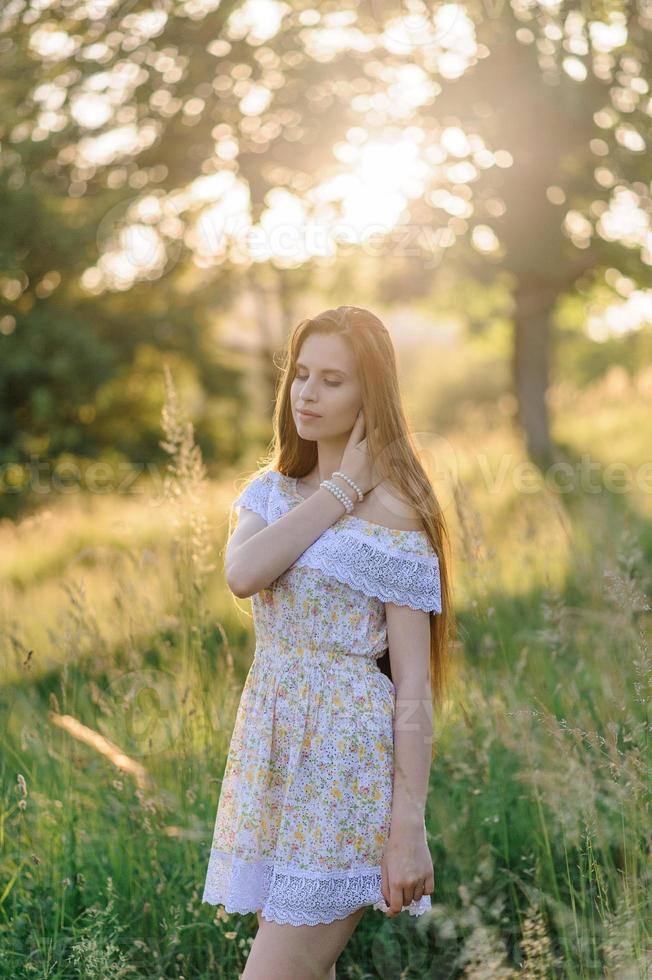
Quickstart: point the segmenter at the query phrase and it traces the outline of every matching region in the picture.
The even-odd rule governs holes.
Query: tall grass
[[[250,623],[224,585],[221,567],[224,504],[234,494],[230,482],[209,486],[190,423],[184,420],[167,370],[162,442],[170,456],[160,501],[98,498],[57,503],[25,523],[0,528],[0,655],[3,672],[0,819],[0,977],[97,978],[117,977],[238,978],[256,930],[256,916],[231,915],[200,903],[219,788],[238,699],[253,644]],[[431,915],[390,919],[369,910],[338,963],[338,977],[355,978],[644,978],[652,969],[650,862],[650,571],[652,564],[652,512],[645,494],[518,492],[511,480],[489,487],[485,468],[523,460],[508,427],[481,430],[476,420],[454,437],[461,469],[447,508],[456,541],[454,575],[459,626],[452,697],[435,728],[440,747],[431,777],[427,821],[436,884]],[[645,430],[632,437],[632,420],[644,414],[634,391],[626,403],[598,386],[581,393],[557,393],[557,411],[572,403],[557,436],[571,460],[579,446],[608,461],[610,445],[622,445],[631,465],[645,459]]]

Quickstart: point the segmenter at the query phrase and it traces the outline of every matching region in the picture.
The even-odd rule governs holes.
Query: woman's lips
[[[320,416],[307,413],[304,412],[298,409],[298,413],[301,418],[307,420],[312,420],[320,417]]]

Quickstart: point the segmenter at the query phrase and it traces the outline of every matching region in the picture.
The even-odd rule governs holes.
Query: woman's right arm
[[[300,555],[329,527],[346,511],[344,505],[329,489],[321,488],[281,517],[268,525],[262,516],[243,507],[238,525],[229,541],[225,558],[225,568],[227,584],[233,593],[240,598],[246,598],[267,587],[293,564]],[[378,479],[370,460],[367,447],[364,412],[361,408],[352,428],[340,462],[340,469],[366,493],[377,484]],[[350,485],[340,477],[330,477],[352,498]]]
[[[268,525],[260,515],[243,507],[240,512],[238,524],[228,543],[225,559],[225,571],[228,588],[239,598],[247,598],[268,586],[294,563],[297,558],[329,527],[345,512],[344,504],[327,488],[321,488],[281,517]],[[334,483],[351,491],[349,485],[338,477],[333,477]]]

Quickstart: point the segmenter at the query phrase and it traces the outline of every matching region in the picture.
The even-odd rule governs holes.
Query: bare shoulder
[[[394,483],[388,480],[382,480],[368,495],[369,512],[368,519],[392,529],[423,531],[423,524],[419,513]]]

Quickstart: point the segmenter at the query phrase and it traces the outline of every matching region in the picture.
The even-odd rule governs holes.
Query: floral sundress
[[[250,913],[259,909],[267,920],[295,925],[329,923],[365,906],[387,910],[381,891],[381,860],[389,835],[393,789],[395,685],[376,663],[388,646],[384,602],[442,612],[438,558],[424,532],[394,530],[345,513],[329,527],[274,582],[251,597],[256,642],[254,656],[243,687],[221,785],[202,902],[222,904],[227,912]],[[253,510],[271,524],[303,500],[295,479],[268,468],[248,484],[233,505]],[[402,909],[419,916],[432,906],[429,893]]]

